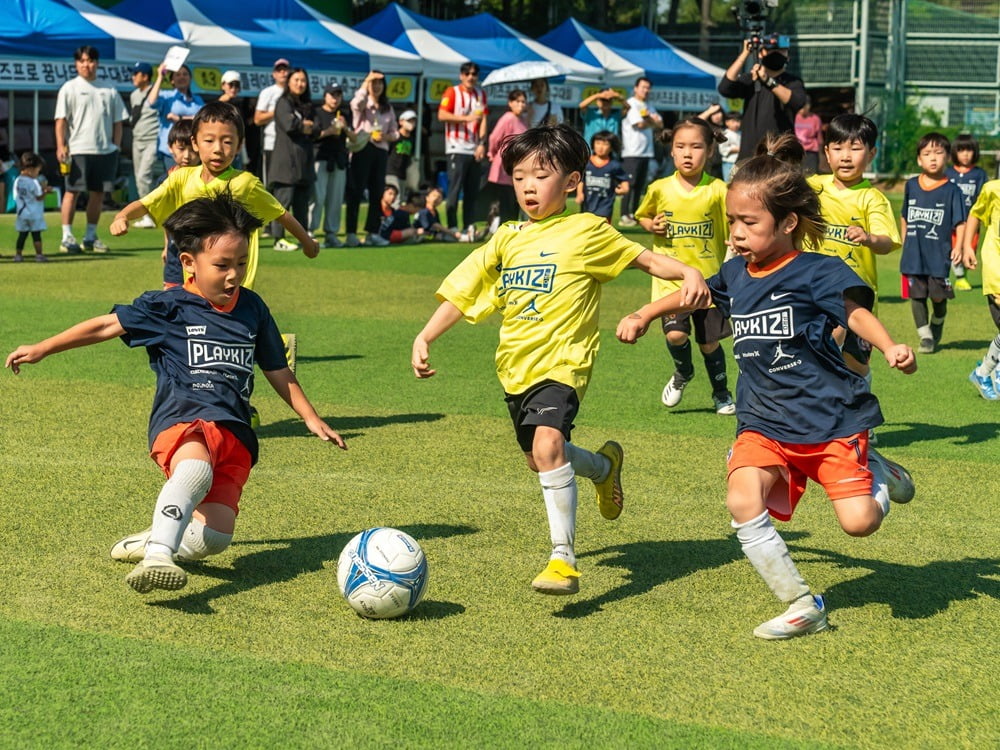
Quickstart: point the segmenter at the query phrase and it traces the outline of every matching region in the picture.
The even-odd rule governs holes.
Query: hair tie
[[[767,156],[771,157],[775,157],[775,152],[771,151],[767,151]]]

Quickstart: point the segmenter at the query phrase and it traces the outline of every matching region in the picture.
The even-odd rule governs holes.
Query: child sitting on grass
[[[35,363],[52,354],[121,337],[129,347],[146,347],[157,382],[148,432],[151,456],[168,477],[156,501],[150,529],[120,540],[111,550],[112,559],[137,563],[125,580],[139,594],[155,589],[178,590],[187,584],[187,573],[176,562],[198,560],[226,549],[232,540],[242,489],[257,458],[258,442],[249,422],[255,363],[278,394],[293,408],[313,434],[346,450],[344,440],[318,416],[287,364],[282,340],[268,307],[256,293],[240,286],[246,272],[249,238],[262,224],[227,192],[208,198],[199,198],[181,207],[163,223],[178,246],[181,263],[189,277],[184,286],[145,293],[129,305],[116,305],[111,313],[87,320],[37,344],[19,346],[4,362],[16,375],[24,364]]]
[[[382,217],[379,226],[378,232],[369,234],[366,240],[366,245],[379,246],[384,246],[392,244],[412,243],[419,242],[424,234],[424,229],[421,225],[412,226],[412,216],[420,211],[423,203],[419,194],[414,192],[408,195],[405,201],[398,208],[394,208],[399,191],[394,185],[388,184],[384,187],[379,209]]]
[[[429,378],[435,374],[428,361],[430,344],[462,319],[477,323],[500,311],[502,317],[496,363],[517,440],[530,470],[538,473],[550,529],[551,557],[544,570],[531,583],[536,592],[569,595],[579,590],[574,544],[577,502],[577,474],[595,482],[600,513],[607,519],[617,519],[624,503],[620,477],[624,451],[618,443],[609,440],[595,453],[569,442],[574,420],[589,381],[599,344],[598,317],[601,286],[632,266],[659,277],[685,280],[680,293],[686,304],[696,308],[708,303],[708,292],[701,274],[677,261],[654,253],[625,238],[598,215],[566,211],[567,195],[577,189],[589,156],[588,145],[572,127],[561,125],[531,129],[510,139],[502,157],[504,168],[512,177],[518,204],[529,220],[503,223],[489,241],[472,252],[444,281],[436,294],[441,304],[414,341],[411,362],[416,378]]]
[[[461,233],[457,231],[451,231],[441,223],[437,208],[444,200],[444,191],[438,186],[432,186],[426,192],[424,198],[424,206],[417,212],[416,219],[417,225],[422,228],[426,236],[432,236],[434,240],[442,242],[452,242],[459,241]]]

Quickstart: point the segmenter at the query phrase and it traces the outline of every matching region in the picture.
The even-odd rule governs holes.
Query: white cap
[[[241,76],[239,72],[235,70],[228,70],[222,74],[221,83],[225,84],[232,82],[241,82]]]
[[[405,111],[399,116],[398,120],[409,120],[411,119],[416,120],[418,116],[414,110],[409,109]]]

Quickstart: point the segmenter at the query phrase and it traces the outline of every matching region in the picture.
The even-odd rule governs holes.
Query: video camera
[[[740,0],[732,8],[745,39],[749,41],[751,51],[756,51],[766,46],[766,20],[772,9],[778,7],[778,0]]]

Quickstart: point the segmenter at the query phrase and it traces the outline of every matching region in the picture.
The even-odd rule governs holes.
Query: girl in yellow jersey
[[[982,287],[993,322],[1000,330],[1000,180],[992,180],[984,184],[970,212],[964,236],[964,265],[968,270],[977,268],[976,249],[977,239],[981,238],[982,276]],[[991,343],[986,353],[968,378],[986,400],[1000,400],[1000,333]]]
[[[678,122],[672,132],[666,131],[660,137],[670,145],[676,171],[672,176],[652,182],[634,215],[642,227],[654,235],[653,251],[698,269],[707,279],[718,271],[725,257],[728,234],[725,210],[726,184],[705,171],[707,161],[714,147],[714,136],[710,125],[697,117]],[[675,370],[662,392],[662,403],[670,408],[679,404],[686,386],[694,376],[690,338],[693,323],[695,338],[701,351],[712,388],[715,413],[732,416],[737,411],[728,387],[725,354],[719,342],[731,335],[730,323],[715,306],[709,308],[663,317],[662,327]],[[652,301],[678,290],[680,283],[653,278],[652,283]]]

